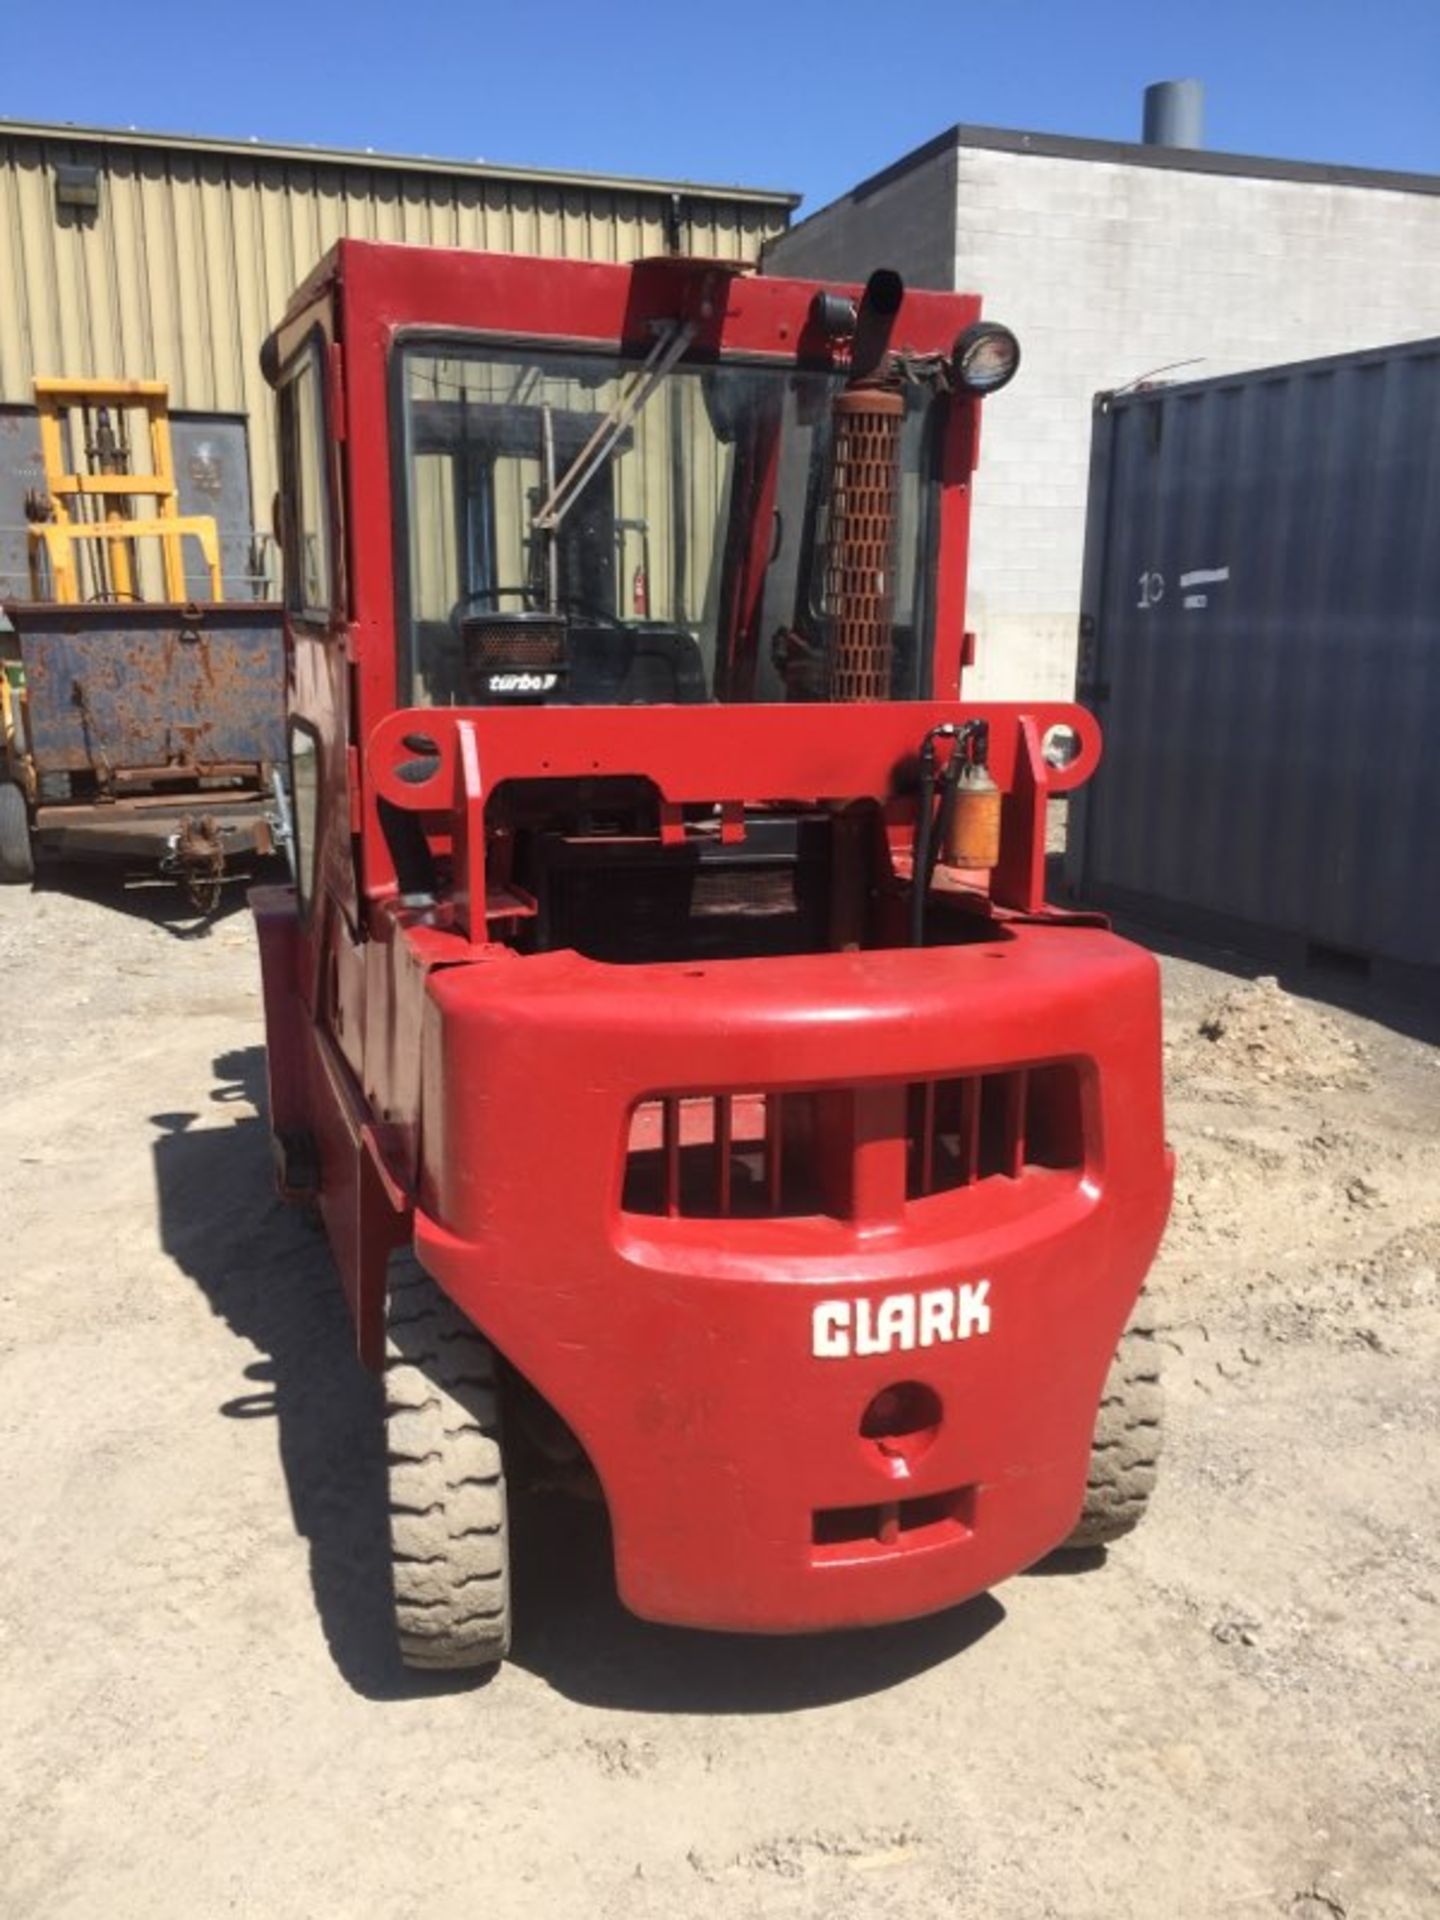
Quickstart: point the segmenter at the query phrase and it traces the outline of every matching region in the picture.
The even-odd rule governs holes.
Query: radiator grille
[[[633,1213],[687,1217],[786,1217],[823,1211],[814,1179],[813,1095],[756,1092],[713,1096],[663,1097],[642,1102],[632,1113],[622,1206]]]
[[[776,1218],[845,1213],[845,1178],[836,1160],[849,1094],[833,1090],[654,1096],[639,1103],[630,1115],[621,1206],[631,1214],[691,1218]],[[904,1115],[904,1191],[895,1202],[917,1203],[994,1179],[1018,1180],[1029,1168],[1078,1169],[1085,1160],[1079,1072],[1069,1063],[918,1082],[894,1091]]]
[[[532,669],[557,667],[564,664],[566,629],[564,621],[532,617],[523,620],[514,618],[491,621],[472,619],[464,623],[464,639],[468,658],[473,670],[486,673],[508,669]]]
[[[1084,1162],[1078,1072],[1067,1064],[923,1081],[909,1086],[907,1101],[907,1197],[913,1201],[962,1188],[992,1177],[1018,1179],[1027,1167],[1077,1168]]]

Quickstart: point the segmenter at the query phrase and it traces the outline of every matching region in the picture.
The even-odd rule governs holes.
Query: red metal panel
[[[303,1004],[299,994],[299,920],[293,889],[273,886],[252,888],[248,899],[255,917],[261,971],[267,1043],[268,1104],[270,1128],[276,1136],[305,1128],[309,1117],[305,1081],[309,1050],[303,1028]]]
[[[727,799],[888,797],[913,785],[918,748],[927,728],[947,719],[978,718],[991,723],[990,772],[1004,790],[1016,781],[1022,720],[1038,731],[1057,723],[1074,726],[1082,748],[1073,764],[1062,770],[1041,769],[1049,792],[1067,792],[1089,776],[1100,758],[1100,735],[1093,715],[1065,703],[1039,703],[1024,709],[1003,705],[908,702],[815,708],[807,706],[449,709],[403,709],[387,716],[370,736],[366,770],[376,792],[400,808],[424,812],[449,806],[461,728],[473,733],[485,790],[513,777],[587,778],[597,774],[636,774],[650,779],[664,798],[677,805]],[[436,768],[426,780],[401,779],[397,769],[417,757],[403,742],[410,734],[423,734],[436,745]]]
[[[605,774],[641,775],[653,784],[672,823],[672,839],[684,839],[679,810],[686,804],[736,801],[891,799],[913,788],[918,745],[927,728],[943,720],[984,719],[990,724],[990,770],[1002,789],[1016,788],[1017,810],[1003,846],[996,895],[1002,904],[1032,913],[1043,905],[1044,805],[1047,791],[1067,791],[1089,776],[1100,756],[1099,727],[1083,708],[1053,703],[1022,711],[1013,707],[912,702],[828,707],[640,707],[617,709],[403,709],[386,716],[372,734],[366,753],[366,789],[372,809],[380,798],[403,811],[453,815],[464,897],[484,897],[483,799],[508,778],[584,778]],[[1045,768],[1037,745],[1044,729],[1056,723],[1072,726],[1081,741],[1077,758],[1062,771]],[[401,778],[401,768],[414,772],[417,755],[406,741],[423,734],[435,768],[425,779]],[[473,941],[484,939],[484,926],[461,915]]]
[[[1078,729],[1082,747],[1075,763],[1061,771],[1047,767],[1040,747],[1046,729],[1060,719],[1061,724],[1075,725],[1069,714],[1086,712],[1076,707],[1063,714],[1027,709],[1012,740],[1013,760],[1010,776],[999,782],[1009,793],[1002,819],[1000,862],[994,874],[993,891],[997,902],[1018,912],[1037,913],[1044,905],[1046,805],[1048,793],[1072,790],[1089,778],[1098,762],[1100,750],[1098,727],[1087,711],[1088,727]]]

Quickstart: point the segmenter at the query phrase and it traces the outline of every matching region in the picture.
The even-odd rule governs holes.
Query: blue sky
[[[912,0],[863,8],[848,0],[738,0],[710,8],[643,0],[608,6],[571,0],[410,0],[251,0],[207,8],[185,0],[147,0],[139,9],[96,0],[65,0],[61,18],[29,0],[9,0],[1,39],[0,116],[375,148],[508,163],[794,188],[812,209],[956,121],[1135,139],[1146,81],[1195,75],[1207,84],[1206,144],[1233,151],[1440,173],[1440,0],[1223,0],[1166,7],[1163,0],[987,0]]]

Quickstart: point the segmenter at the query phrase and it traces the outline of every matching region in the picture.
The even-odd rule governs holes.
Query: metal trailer
[[[1291,962],[1335,962],[1417,986],[1440,968],[1440,852],[1427,773],[1440,718],[1440,339],[1159,388],[1096,397],[1077,694],[1105,726],[1105,764],[1074,804],[1066,875],[1074,895]]]
[[[228,866],[239,856],[275,852],[279,797],[274,773],[284,756],[284,651],[279,607],[266,603],[94,605],[10,602],[5,609],[14,631],[7,635],[0,801],[6,808],[0,877],[23,881],[35,857],[136,863],[179,880],[201,910],[214,906]]]

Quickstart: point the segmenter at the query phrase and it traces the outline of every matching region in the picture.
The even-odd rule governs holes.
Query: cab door
[[[345,966],[344,949],[353,949],[359,933],[350,790],[351,698],[346,643],[345,582],[341,480],[331,375],[333,344],[328,307],[309,314],[297,335],[291,328],[277,386],[281,486],[278,530],[284,558],[287,695],[286,743],[294,821],[294,857],[301,935],[300,989],[311,1017],[338,1039],[346,1024],[339,1012],[347,985],[358,991],[358,970]]]

